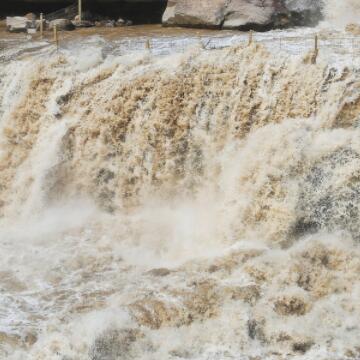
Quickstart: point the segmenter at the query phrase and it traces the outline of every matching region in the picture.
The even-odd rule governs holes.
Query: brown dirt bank
[[[78,29],[73,31],[68,31],[60,32],[60,39],[67,40],[76,39],[80,37],[85,37],[97,35],[105,38],[109,40],[114,40],[122,38],[137,37],[153,37],[170,36],[174,37],[179,36],[195,36],[224,35],[233,33],[238,34],[238,31],[211,30],[205,29],[198,29],[174,27],[164,27],[159,24],[155,25],[138,25],[126,27],[116,27],[112,28],[104,27],[95,27]],[[15,38],[23,39],[27,34],[14,34],[6,31],[6,25],[5,21],[0,21],[0,39],[17,39]],[[44,37],[45,39],[52,40],[54,34],[50,31],[46,31]],[[39,39],[40,35],[38,32],[36,35],[32,35],[33,39]]]

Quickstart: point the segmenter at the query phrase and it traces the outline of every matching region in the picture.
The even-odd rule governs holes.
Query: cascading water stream
[[[0,69],[0,271],[0,359],[144,359],[314,359],[357,359],[360,355],[359,301],[360,287],[359,214],[360,172],[360,79],[357,62],[330,63],[321,53],[317,64],[312,64],[307,55],[294,56],[283,53],[276,57],[264,46],[257,43],[207,51],[194,47],[185,53],[156,56],[139,52],[120,57],[106,42],[96,39],[82,47],[68,45],[58,55],[49,47],[40,51],[48,57],[31,54],[4,61]]]

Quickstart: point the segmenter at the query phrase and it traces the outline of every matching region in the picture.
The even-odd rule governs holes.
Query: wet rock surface
[[[105,332],[96,339],[89,353],[89,358],[92,360],[119,360],[134,359],[133,354],[132,354],[134,345],[136,342],[142,335],[140,331],[136,329],[116,329],[112,330],[109,330]]]

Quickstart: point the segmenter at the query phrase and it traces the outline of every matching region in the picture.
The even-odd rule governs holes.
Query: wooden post
[[[57,25],[54,25],[54,39],[56,46],[58,52],[59,45],[58,34],[58,32]]]
[[[151,44],[150,39],[147,39],[146,42],[145,46],[148,51],[151,51]]]
[[[40,13],[40,37],[42,41],[43,38],[43,30],[44,20],[43,13]]]
[[[205,48],[203,43],[201,37],[198,38],[200,48],[204,50]]]
[[[82,0],[78,0],[78,10],[79,22],[83,21],[82,20]]]
[[[252,45],[253,41],[253,30],[251,30],[250,29],[249,34],[248,46]]]
[[[311,60],[312,64],[316,64],[319,51],[318,46],[318,35],[315,35],[314,44],[314,52]]]

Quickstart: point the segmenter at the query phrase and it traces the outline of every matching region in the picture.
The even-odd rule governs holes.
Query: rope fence
[[[285,51],[295,55],[301,55],[314,48],[314,36],[310,37],[282,37],[271,39],[259,39],[258,42],[267,45],[271,44],[273,51]],[[332,36],[330,37],[318,37],[318,45],[319,51],[331,51],[337,54],[349,54],[359,56],[360,54],[360,37],[348,36]]]
[[[224,36],[180,37],[162,37],[137,39],[129,38],[115,40],[115,51],[117,55],[125,55],[132,52],[147,50],[154,55],[167,55],[173,53],[179,53],[188,51],[191,47],[200,47],[205,50],[213,50],[225,48],[233,46],[248,46],[256,43],[264,45],[270,52],[276,56],[280,54],[286,54],[298,56],[306,55],[312,52],[316,53],[320,56],[326,56],[330,61],[349,60],[360,60],[360,36],[330,36],[326,37],[313,34],[306,36],[277,36],[273,33],[239,33],[239,35]]]
[[[344,62],[360,66],[360,35],[345,34],[341,33],[317,34],[315,30],[304,29],[309,32],[303,37],[300,30],[290,31],[273,31],[265,33],[257,33],[253,32],[245,33],[221,33],[217,32],[209,35],[195,36],[184,31],[185,35],[166,36],[166,29],[160,36],[145,36],[141,37],[129,36],[124,37],[120,31],[118,38],[113,37],[104,48],[103,53],[110,53],[117,56],[122,56],[137,52],[146,52],[155,56],[168,55],[174,53],[183,53],[193,48],[199,48],[208,51],[236,46],[246,47],[252,44],[262,44],[275,57],[291,55],[300,56],[307,56],[314,53],[318,54],[314,60],[323,59],[330,63],[339,63]],[[59,50],[78,46],[82,47],[88,44],[92,46],[98,41],[93,37],[85,37],[73,38],[64,35],[63,31],[58,30],[57,34],[53,36],[53,40],[47,36],[46,42],[56,46]],[[26,52],[29,52],[38,45],[25,44],[16,52],[16,46],[20,39],[13,40],[9,39],[0,47],[9,48],[9,55],[4,54],[0,57],[12,56],[26,48]],[[103,40],[99,40],[99,47],[104,45]],[[40,31],[39,39],[43,39]],[[78,11],[76,6],[72,9]]]

